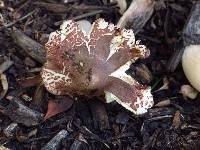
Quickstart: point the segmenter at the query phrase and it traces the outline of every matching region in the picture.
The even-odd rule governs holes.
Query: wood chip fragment
[[[39,2],[35,2],[34,4],[40,7],[42,7],[49,11],[56,13],[64,13],[70,10],[70,8],[62,4],[51,3]]]
[[[44,94],[44,89],[45,91],[43,84],[39,84],[36,89],[34,93],[33,100],[33,102],[32,102],[35,106],[40,108],[42,105],[44,101],[43,102]]]
[[[181,60],[184,50],[180,48],[181,49],[177,49],[175,50],[170,58],[167,63],[167,71],[170,72],[174,72],[177,68]]]
[[[176,130],[179,126],[180,128],[181,122],[180,115],[181,115],[179,110],[178,109],[175,113],[173,120],[172,127],[174,127]]]
[[[23,20],[29,17],[35,13],[36,11],[37,13],[37,9],[33,10],[32,12],[30,12],[24,16],[15,20],[14,21],[7,24],[4,24],[1,28],[0,26],[0,31],[8,28],[13,26],[14,25],[18,22]]]
[[[78,138],[74,140],[73,144],[70,146],[70,150],[80,150],[80,149],[83,149],[84,142],[87,143],[86,139],[84,139],[83,135],[81,134],[78,135]],[[83,142],[83,141],[85,141]]]
[[[108,117],[104,104],[100,101],[96,100],[92,100],[90,103],[90,107],[93,118],[94,123],[94,127],[101,130],[102,131],[106,129],[109,129],[110,127],[108,119]]]
[[[43,114],[31,109],[23,104],[18,98],[13,98],[10,102],[8,106],[6,107],[4,111],[3,110],[4,115],[8,116],[11,120],[17,123],[20,123],[24,125],[29,127],[32,126],[37,125],[41,122]]]
[[[13,122],[14,123],[9,124],[3,131],[3,133],[7,136],[5,137],[12,138],[14,136],[18,126],[18,124]]]
[[[60,148],[61,144],[61,140],[67,137],[69,134],[66,130],[61,130],[61,131],[57,133],[55,137],[50,140],[41,150],[58,150]]]
[[[110,0],[110,4],[111,3],[117,2],[117,6],[121,9],[119,11],[121,15],[122,14],[125,12],[125,11],[127,7],[127,4],[126,0]]]
[[[131,76],[139,82],[139,83],[144,84],[148,84],[152,81],[153,77],[152,73],[150,71],[146,65],[144,64],[133,64],[133,67],[131,67],[132,73],[131,71]]]
[[[13,61],[7,60],[1,64],[0,67],[0,74],[1,74],[6,71],[9,67],[13,65]]]
[[[134,33],[136,33],[144,26],[151,16],[154,10],[155,1],[153,0],[133,0],[130,6],[129,7],[120,19],[117,25],[118,27],[123,28],[129,26],[133,27],[134,31]]]
[[[1,86],[2,84],[3,89],[0,95],[0,99],[2,99],[6,94],[8,90],[8,83],[6,75],[2,74],[0,74]]]
[[[10,31],[10,34],[13,39],[16,43],[18,45],[27,53],[27,55],[31,56],[31,57],[40,63],[42,63],[42,65],[45,61],[45,51],[43,46],[39,43],[32,39],[16,28],[12,28],[14,29]]]
[[[171,100],[170,99],[166,99],[166,100],[161,101],[156,104],[155,106],[158,107],[162,107],[169,106],[171,104]]]
[[[0,146],[0,150],[12,150],[3,146]]]
[[[183,31],[183,40],[185,45],[198,44],[200,44],[200,16],[200,1],[197,1],[196,3],[191,10],[190,14],[188,18],[184,28]]]

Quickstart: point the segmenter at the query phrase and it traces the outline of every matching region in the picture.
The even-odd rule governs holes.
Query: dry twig
[[[14,21],[7,24],[2,27],[0,27],[0,31],[1,31],[7,28],[11,27],[20,21],[21,21],[32,15],[36,12],[37,12],[37,9],[34,10],[22,17]]]

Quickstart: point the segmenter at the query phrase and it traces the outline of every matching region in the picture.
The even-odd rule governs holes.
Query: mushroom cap
[[[138,58],[145,58],[149,56],[149,50],[144,45],[140,45],[140,41],[136,41],[132,30],[120,29],[115,26],[111,23],[106,22],[104,19],[98,19],[93,23],[90,31],[88,32],[76,22],[71,20],[66,21],[61,25],[60,30],[51,33],[48,42],[45,44],[47,61],[42,69],[41,74],[45,86],[50,93],[57,95],[71,95],[75,94],[91,96],[98,96],[105,95],[106,100],[111,97],[131,111],[137,114],[145,113],[147,109],[153,106],[153,98],[150,92],[150,87],[141,85],[130,76],[124,72],[129,68],[131,63],[135,62]]]
[[[182,66],[185,74],[187,78],[193,87],[199,91],[200,93],[200,45],[189,45],[191,46],[187,46],[184,51],[182,58]]]

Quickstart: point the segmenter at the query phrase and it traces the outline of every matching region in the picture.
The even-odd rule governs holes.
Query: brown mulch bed
[[[141,116],[136,116],[115,102],[107,104],[100,101],[100,99],[95,97],[91,99],[83,96],[79,96],[70,104],[71,108],[44,121],[40,121],[40,115],[45,114],[47,110],[47,103],[49,99],[55,97],[46,91],[44,87],[37,80],[42,64],[29,56],[24,51],[14,39],[11,32],[16,28],[27,36],[34,40],[42,46],[47,42],[49,34],[57,29],[63,20],[70,19],[78,20],[85,19],[91,22],[100,17],[110,22],[117,23],[121,16],[115,3],[110,3],[105,0],[70,0],[72,1],[64,4],[64,0],[4,0],[4,6],[0,6],[0,14],[3,18],[3,21],[0,15],[0,25],[4,22],[4,26],[0,26],[0,69],[6,68],[3,73],[6,77],[8,81],[0,81],[8,83],[8,89],[5,96],[3,84],[0,87],[0,144],[8,148],[17,150],[24,149],[40,149],[46,145],[58,132],[67,131],[59,144],[60,149],[70,149],[74,150],[87,149],[125,149],[129,150],[134,149],[200,149],[200,96],[193,100],[183,98],[179,91],[182,85],[189,84],[184,74],[180,63],[176,64],[173,60],[181,50],[183,46],[182,32],[195,0],[158,0],[154,13],[142,30],[137,33],[136,38],[142,41],[151,51],[151,56],[144,60],[137,61],[127,72],[141,83],[151,85],[155,104],[153,108],[149,109],[147,113]],[[17,112],[18,107],[24,107],[22,112],[33,114],[33,118],[25,117]],[[143,73],[147,67],[151,71],[145,76]],[[164,84],[166,88],[160,89]]]

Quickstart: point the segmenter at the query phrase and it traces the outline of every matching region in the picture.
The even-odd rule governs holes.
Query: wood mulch
[[[128,71],[139,83],[151,85],[155,103],[155,106],[142,116],[135,116],[117,103],[105,104],[96,97],[89,99],[81,95],[69,103],[69,109],[44,121],[40,118],[47,112],[47,101],[55,96],[48,93],[38,80],[38,76],[43,63],[45,60],[43,53],[34,60],[24,49],[28,50],[36,46],[43,50],[44,46],[48,39],[49,34],[57,29],[63,20],[70,19],[78,20],[85,19],[92,22],[96,19],[101,17],[110,22],[117,23],[121,16],[115,3],[110,3],[106,0],[28,0],[0,0],[0,87],[0,150],[3,146],[14,150],[33,149],[68,149],[72,150],[91,149],[114,149],[119,150],[144,149],[184,149],[188,150],[193,149],[197,150],[200,149],[200,95],[195,100],[185,99],[179,91],[182,85],[189,84],[183,72],[180,61],[183,45],[182,32],[195,0],[157,0],[155,11],[142,30],[137,33],[136,37],[149,48],[151,52],[151,56],[144,60],[139,61],[132,65]],[[25,37],[27,42],[19,46],[19,40]],[[55,97],[59,100],[63,97]],[[129,0],[126,1],[130,4]]]

